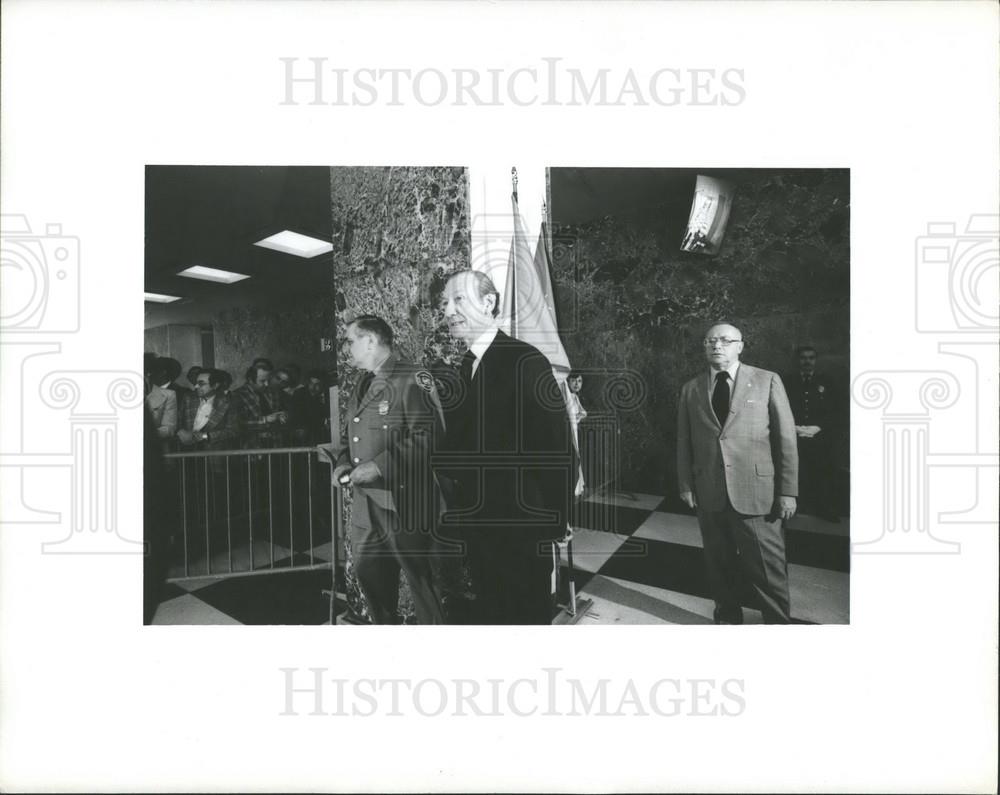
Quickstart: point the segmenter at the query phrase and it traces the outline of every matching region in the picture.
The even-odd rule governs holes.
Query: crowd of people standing
[[[272,448],[286,446],[313,445],[330,441],[330,422],[326,374],[320,370],[308,370],[303,378],[301,369],[295,363],[276,368],[269,358],[256,358],[245,371],[243,383],[234,389],[232,374],[221,369],[193,365],[186,372],[186,384],[181,380],[182,364],[176,359],[147,353],[144,358],[146,403],[165,450]]]

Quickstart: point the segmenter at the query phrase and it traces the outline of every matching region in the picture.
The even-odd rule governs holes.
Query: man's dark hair
[[[311,369],[306,372],[305,377],[307,381],[315,378],[325,385],[326,379],[325,373],[322,370],[318,369]]]
[[[280,369],[289,376],[289,386],[297,386],[301,381],[301,370],[296,364],[289,364]]]
[[[263,359],[257,359],[248,369],[245,374],[245,380],[248,382],[256,382],[258,371],[273,372],[274,368],[269,365],[269,360]]]
[[[204,375],[208,376],[210,386],[214,389],[221,388],[228,377],[231,384],[231,378],[223,371],[213,368],[201,368],[198,377]]]
[[[392,329],[382,318],[372,315],[359,315],[347,325],[355,327],[357,333],[363,333],[375,336],[381,346],[392,348],[394,339],[394,335]]]
[[[229,372],[221,370],[215,370],[219,375],[219,386],[224,390],[228,390],[232,383],[233,379]]]
[[[816,348],[811,345],[802,345],[796,348],[795,355],[798,356],[806,352],[811,352],[818,355]]]
[[[151,380],[155,385],[160,386],[171,380],[170,375],[171,369],[166,361],[162,359],[156,359],[150,366],[149,373]]]
[[[182,365],[178,360],[167,357],[163,357],[157,361],[164,362],[168,369],[169,378],[171,382],[177,379],[177,377],[182,373]]]
[[[571,370],[566,380],[576,378],[583,378],[583,373],[578,370]]]
[[[193,384],[196,379],[198,374],[201,370],[206,369],[198,365],[194,365],[189,368],[186,375],[187,379]]]

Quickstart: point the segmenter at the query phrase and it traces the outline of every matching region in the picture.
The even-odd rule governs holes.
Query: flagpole
[[[552,257],[551,222],[548,216],[547,202],[543,201],[541,207],[541,222],[540,229],[544,229],[544,234],[543,241],[548,262],[552,263]]]
[[[510,337],[518,338],[516,317],[517,309],[517,266],[516,242],[517,217],[513,218],[513,238],[514,262],[508,264],[512,274],[510,279],[511,293],[509,297],[511,310],[510,317]],[[518,178],[516,165],[511,167],[512,195],[515,210],[519,213],[518,200]]]

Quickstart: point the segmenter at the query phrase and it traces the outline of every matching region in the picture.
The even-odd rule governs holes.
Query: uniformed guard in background
[[[839,522],[833,497],[834,489],[834,437],[837,432],[836,409],[837,391],[828,377],[817,371],[817,351],[812,345],[802,345],[796,351],[799,370],[786,378],[785,384],[795,422],[799,455],[799,474],[800,504],[802,511],[832,522]]]
[[[341,441],[341,449],[333,475],[335,482],[354,490],[350,535],[357,578],[375,624],[400,623],[397,607],[400,568],[405,573],[411,589],[417,621],[422,624],[443,623],[442,604],[433,582],[431,566],[437,499],[429,460],[435,434],[443,431],[441,412],[431,374],[399,359],[393,351],[393,331],[383,319],[364,314],[348,324],[346,343],[352,364],[365,371],[349,403]]]

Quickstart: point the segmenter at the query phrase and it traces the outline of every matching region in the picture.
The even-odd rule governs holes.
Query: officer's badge
[[[416,382],[420,388],[427,392],[433,392],[435,388],[434,379],[428,371],[418,371],[415,375]]]
[[[381,400],[378,405],[378,411],[380,416],[386,416],[389,412],[389,401],[385,400]]]

